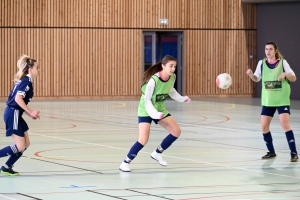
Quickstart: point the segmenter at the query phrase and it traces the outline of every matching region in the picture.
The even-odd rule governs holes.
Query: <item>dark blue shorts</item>
[[[153,120],[155,123],[156,124],[158,124],[159,119],[153,119],[149,116],[138,116],[138,123],[150,123],[151,124]],[[162,118],[166,118],[172,115],[169,113],[164,117]]]
[[[275,112],[276,112],[277,109],[279,115],[283,113],[287,113],[290,114],[290,106],[285,106],[273,107],[269,107],[263,106],[262,108],[261,115],[263,115],[273,117]]]
[[[23,118],[22,117],[23,111],[10,107],[6,107],[4,114],[4,121],[6,125],[6,135],[7,137],[12,135],[13,134],[17,135],[21,137],[24,137],[24,132],[27,132],[29,129],[27,124]]]

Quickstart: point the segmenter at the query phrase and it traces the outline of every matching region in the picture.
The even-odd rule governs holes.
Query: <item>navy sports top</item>
[[[32,83],[32,79],[30,75],[28,73],[27,75],[17,82],[15,84],[13,89],[10,93],[10,94],[6,103],[8,107],[9,106],[24,111],[16,102],[15,99],[16,95],[22,95],[24,101],[26,105],[30,102],[32,98],[34,93]]]

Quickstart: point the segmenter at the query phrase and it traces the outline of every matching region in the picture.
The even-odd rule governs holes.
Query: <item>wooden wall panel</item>
[[[245,28],[250,29],[256,27],[256,21],[252,14],[256,10],[252,10],[256,7],[251,4],[242,4],[240,0],[171,0],[98,0],[53,0],[49,1],[33,0],[1,0],[1,17],[0,26],[27,27],[92,27],[115,28],[187,28],[211,28],[215,29],[224,28]],[[161,27],[158,23],[158,18],[169,18],[169,25],[166,27]]]
[[[250,95],[255,92],[253,83],[244,75],[247,68],[256,66],[256,59],[249,60],[249,54],[256,55],[256,7],[252,4],[242,4],[240,0],[127,0],[53,0],[49,1],[31,0],[0,0],[0,37],[1,41],[0,54],[0,65],[1,69],[0,80],[1,85],[0,96],[6,98],[13,84],[13,75],[17,72],[16,65],[17,59],[21,54],[26,53],[39,61],[41,68],[41,74],[35,83],[35,95],[41,97],[104,97],[139,96],[141,81],[143,52],[142,35],[144,30],[171,31],[182,31],[184,35],[184,64],[184,86],[186,95]],[[215,79],[217,74],[225,71],[233,75],[234,84],[231,89],[224,91],[215,88]],[[161,18],[169,18],[169,26],[160,26],[157,20]]]
[[[185,81],[186,85],[185,90],[187,94],[192,95],[253,95],[253,88],[255,84],[249,79],[245,73],[248,68],[256,67],[256,59],[250,59],[249,56],[252,55],[256,58],[256,31],[247,31],[237,30],[233,31],[221,30],[207,30],[205,31],[201,30],[197,31],[194,30],[185,32],[187,50],[184,55],[186,59],[185,68],[186,79]],[[232,76],[233,84],[231,88],[227,90],[220,89],[215,86],[215,82],[217,75],[224,72],[228,73]]]
[[[19,56],[25,53],[34,58],[37,58],[41,68],[41,74],[35,81],[35,95],[48,97],[93,96],[139,96],[140,82],[141,60],[141,46],[139,30],[125,30],[119,29],[115,30],[99,29],[63,29],[57,28],[53,29],[23,28],[12,28],[8,29],[1,29],[0,37],[5,38],[4,43],[5,49],[1,47],[1,55],[5,59],[1,61],[1,68],[5,71],[0,75],[2,88],[0,93],[2,97],[7,95],[12,87],[13,76],[17,71],[16,63]]]

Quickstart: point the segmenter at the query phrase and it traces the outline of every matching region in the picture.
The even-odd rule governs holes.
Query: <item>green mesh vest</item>
[[[158,112],[162,112],[164,113],[164,117],[169,113],[165,107],[164,103],[169,93],[173,87],[175,79],[175,75],[174,74],[170,76],[169,80],[165,82],[161,80],[158,76],[154,74],[151,78],[153,78],[155,82],[155,86],[154,91],[152,96],[151,101],[154,107]],[[146,110],[145,105],[145,91],[147,83],[147,82],[143,84],[141,88],[142,94],[139,105],[138,110],[138,116],[149,116],[149,115]]]
[[[273,69],[271,69],[266,65],[266,61],[267,60],[263,59],[262,72],[262,93],[261,102],[263,106],[275,107],[282,106],[289,106],[290,104],[290,91],[291,93],[290,85],[287,79],[281,80],[283,81],[278,81],[278,77],[283,73],[283,59],[280,59],[280,60],[277,67]]]

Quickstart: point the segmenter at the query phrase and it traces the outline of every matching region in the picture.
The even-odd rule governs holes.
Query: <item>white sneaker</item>
[[[121,171],[126,172],[131,172],[129,165],[129,163],[122,162],[119,168]]]
[[[155,149],[151,154],[151,156],[154,160],[158,161],[160,165],[165,166],[167,166],[167,163],[164,159],[163,161],[162,154],[161,153],[157,153]]]

